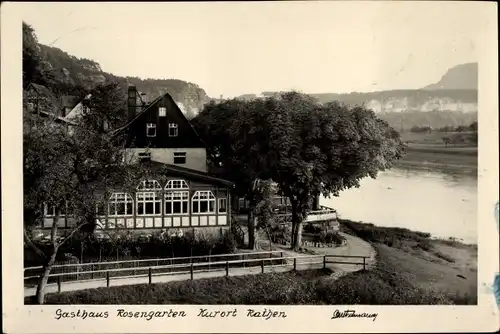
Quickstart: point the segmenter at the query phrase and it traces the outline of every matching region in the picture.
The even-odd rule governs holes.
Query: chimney
[[[132,85],[131,84],[128,88],[128,121],[130,121],[134,118],[136,114],[137,100],[136,101],[137,92],[136,87]]]

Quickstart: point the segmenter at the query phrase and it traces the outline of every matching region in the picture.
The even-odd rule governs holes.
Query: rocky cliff
[[[129,83],[136,86],[138,90],[146,94],[147,98],[151,100],[167,92],[170,94],[188,118],[194,117],[208,100],[206,92],[196,84],[174,79],[142,79],[134,77],[120,77],[103,71],[98,63],[92,60],[78,58],[68,54],[60,49],[40,44],[40,53],[44,68],[52,73],[57,81],[68,85],[81,86],[88,89],[100,84],[104,84],[108,82],[118,82],[123,88],[125,93]]]
[[[355,92],[347,94],[328,93],[316,94],[310,94],[322,103],[337,101],[352,105],[364,105],[377,113],[391,125],[399,130],[406,130],[414,126],[422,126],[429,125],[435,127],[467,125],[477,120],[478,104],[478,63],[467,63],[450,68],[437,83],[429,85],[421,89],[405,90],[391,90],[365,93]],[[277,92],[263,92],[261,96],[272,96]],[[243,96],[245,100],[249,96]]]
[[[478,62],[472,63],[461,64],[453,67],[449,69],[437,83],[426,86],[424,89],[429,90],[478,90]]]
[[[359,92],[355,92],[347,94],[328,93],[314,94],[310,94],[320,102],[324,103],[334,101],[338,101],[352,105],[365,105],[377,112],[418,112],[441,111],[462,112],[467,113],[472,112],[477,112],[478,88],[478,63],[469,63],[455,66],[447,71],[438,83],[427,86],[421,89],[417,89],[391,90],[365,93]],[[277,92],[262,92],[262,96],[272,96]],[[253,95],[245,95],[240,98],[247,99]]]

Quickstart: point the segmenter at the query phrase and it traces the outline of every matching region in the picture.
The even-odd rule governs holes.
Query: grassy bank
[[[472,134],[472,132],[442,132],[434,131],[430,133],[420,133],[404,132],[400,134],[402,141],[410,145],[416,144],[417,145],[428,145],[438,147],[445,147],[443,137],[452,137],[458,135],[468,136]],[[477,144],[472,143],[463,143],[462,145],[473,147],[477,147]],[[448,147],[453,147],[453,144],[448,144]]]
[[[330,270],[313,270],[293,272],[263,274],[231,277],[227,278],[223,277],[157,284],[150,285],[146,284],[93,289],[47,295],[47,304],[236,304],[259,305],[292,305],[296,304],[317,305],[350,304],[382,305],[419,304],[453,304],[453,296],[448,296],[418,287],[403,275],[398,274],[398,270],[385,266],[371,271],[358,272],[344,276],[336,280],[330,276]],[[26,298],[26,304],[32,303],[32,298]]]
[[[455,167],[470,168],[477,168],[478,161],[477,152],[477,147],[461,147],[455,148],[451,147],[447,148],[443,147],[438,147],[430,145],[408,145],[406,155],[397,163],[400,165],[434,166],[451,168]]]
[[[453,169],[477,169],[478,159],[478,149],[477,144],[468,143],[456,146],[452,144],[445,145],[442,139],[443,137],[453,135],[453,133],[449,134],[445,133],[434,132],[432,133],[402,133],[401,138],[407,145],[407,154],[397,164],[401,166],[446,168]]]
[[[344,220],[341,225],[343,231],[360,237],[372,243],[377,251],[377,263],[375,268],[346,275],[336,280],[330,276],[331,270],[315,270],[230,277],[211,278],[188,281],[102,288],[47,295],[47,304],[259,304],[263,305],[314,304],[379,304],[383,305],[420,304],[477,304],[477,247],[473,245],[465,245],[453,240],[431,240],[428,234],[395,228],[385,228]],[[29,298],[24,302],[31,303]]]
[[[468,245],[453,239],[431,239],[429,233],[418,232],[400,228],[381,227],[347,220],[341,220],[341,228],[343,232],[357,236],[373,244],[377,251],[378,263],[377,268],[387,267],[398,271],[405,276],[417,287],[434,291],[448,296],[454,303],[463,304],[477,304],[477,245]]]

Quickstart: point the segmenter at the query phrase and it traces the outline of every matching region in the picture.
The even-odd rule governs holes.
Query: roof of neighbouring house
[[[40,95],[45,96],[54,97],[54,94],[46,87],[42,85],[34,83],[30,83],[27,88],[28,90],[30,86],[31,87]]]
[[[61,107],[70,108],[74,108],[80,101],[78,96],[74,96],[66,95],[61,97]]]
[[[53,118],[55,122],[61,122],[66,123],[70,125],[76,126],[78,124],[74,122],[63,117],[55,115],[55,114],[44,111],[38,111],[38,113],[40,116]]]
[[[83,112],[83,108],[81,108],[81,104],[83,100],[89,99],[91,98],[91,94],[89,94],[83,99],[78,101],[76,105],[74,105],[72,109],[64,118],[69,121],[73,121],[77,120],[77,118],[81,116]]]

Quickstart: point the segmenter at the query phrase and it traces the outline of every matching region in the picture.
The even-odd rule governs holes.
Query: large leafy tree
[[[225,175],[235,181],[240,190],[251,199],[251,211],[255,211],[257,203],[262,200],[252,188],[253,182],[258,179],[271,180],[277,183],[282,193],[289,198],[292,208],[292,247],[296,249],[301,245],[302,223],[311,205],[311,200],[321,194],[325,196],[337,195],[344,189],[359,186],[359,181],[366,176],[376,178],[378,171],[389,168],[404,152],[404,145],[399,138],[399,134],[386,123],[377,117],[374,112],[363,107],[351,107],[334,102],[321,105],[309,96],[291,91],[280,96],[246,102],[233,100],[211,105],[195,119],[200,132],[210,135],[216,134],[208,144],[210,149],[218,152],[217,159],[222,165],[222,170]],[[254,226],[253,219],[249,219],[249,229]]]
[[[140,168],[132,166],[125,166],[122,161],[122,151],[116,146],[110,133],[102,130],[104,110],[108,111],[121,108],[110,106],[106,101],[112,100],[106,97],[107,88],[99,88],[92,92],[95,99],[90,110],[84,113],[78,126],[73,126],[69,132],[66,123],[60,124],[49,118],[32,122],[32,117],[41,117],[25,111],[23,140],[24,150],[24,185],[25,241],[44,259],[42,272],[37,289],[37,303],[44,303],[44,291],[51,269],[54,264],[60,247],[78,232],[92,232],[95,227],[95,210],[98,203],[111,187],[133,187],[141,172]],[[73,221],[74,226],[63,234],[58,232],[58,225],[54,222],[51,227],[50,239],[51,251],[47,253],[40,250],[32,241],[29,231],[41,224],[44,209],[42,203],[55,207],[55,222],[59,220],[62,208],[66,208]]]
[[[267,170],[271,173],[270,177],[278,184],[281,190],[290,200],[292,208],[292,247],[296,249],[301,245],[302,223],[310,207],[312,198],[321,194],[325,196],[338,196],[339,192],[347,188],[358,187],[361,179],[367,177],[375,178],[378,172],[389,168],[404,152],[404,145],[401,141],[398,133],[375,115],[373,111],[360,106],[352,107],[333,102],[321,105],[306,95],[294,92],[284,94],[273,103],[273,109],[269,122],[270,135]]]

